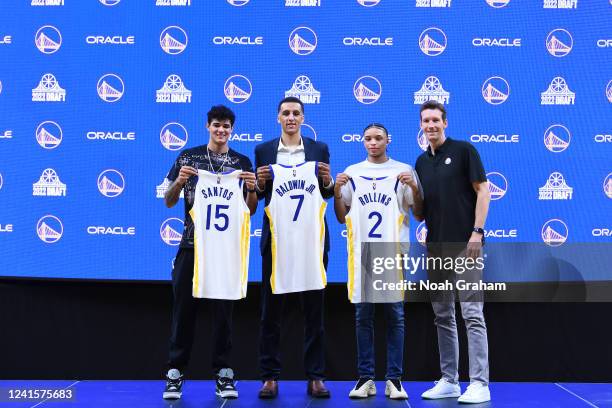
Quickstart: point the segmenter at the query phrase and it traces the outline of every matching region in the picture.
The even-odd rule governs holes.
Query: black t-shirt
[[[253,172],[252,163],[248,157],[237,152],[230,148],[227,155],[224,153],[218,154],[209,150],[205,144],[194,148],[183,150],[179,155],[174,164],[168,173],[167,178],[172,182],[177,179],[181,166],[190,166],[196,168],[218,173],[234,170],[241,170],[249,172]],[[180,246],[182,248],[193,248],[194,243],[194,224],[189,212],[193,206],[195,194],[195,188],[198,180],[197,176],[189,178],[183,188],[184,194],[185,212],[184,229]]]
[[[415,168],[422,185],[424,194],[424,213],[427,229],[427,243],[437,243],[468,242],[474,226],[477,196],[471,182],[483,182],[487,180],[485,172],[479,155],[476,149],[468,142],[453,140],[447,137],[444,143],[432,154],[430,146],[417,160]]]

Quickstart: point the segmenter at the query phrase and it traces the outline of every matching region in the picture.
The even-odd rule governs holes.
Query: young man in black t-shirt
[[[194,224],[189,212],[193,206],[197,181],[197,170],[201,169],[216,173],[220,173],[232,170],[243,170],[240,176],[244,181],[246,202],[252,215],[256,211],[257,197],[255,190],[256,178],[249,158],[229,148],[227,144],[233,129],[235,115],[229,108],[219,105],[211,108],[207,115],[207,128],[209,132],[208,144],[185,150],[181,152],[166,177],[171,183],[164,196],[166,207],[173,207],[178,201],[180,193],[184,192],[185,211],[184,230],[172,273],[173,297],[173,309],[166,389],[163,394],[163,399],[177,399],[182,396],[183,372],[188,363],[192,347],[198,301],[192,297],[192,285],[194,265]],[[216,395],[225,398],[237,398],[238,394],[234,385],[233,374],[229,361],[232,346],[231,335],[233,300],[210,299],[213,317],[213,349],[212,362],[216,380]]]

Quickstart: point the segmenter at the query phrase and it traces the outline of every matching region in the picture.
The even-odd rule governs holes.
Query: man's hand
[[[470,258],[475,259],[480,256],[480,254],[482,247],[482,234],[475,232],[473,232],[471,236],[467,245],[466,253],[466,257]]]
[[[265,182],[272,179],[270,168],[267,164],[258,168],[257,169],[257,185],[259,189],[259,190],[263,191],[265,188]]]
[[[329,164],[321,162],[318,162],[318,171],[319,175],[322,179],[323,183],[323,186],[328,186],[331,182],[332,178],[331,177],[331,172]]]
[[[409,172],[404,172],[400,173],[397,177],[402,184],[405,185],[409,186],[410,188],[414,190],[418,189],[418,186],[414,177],[413,176],[412,172],[408,171]]]
[[[341,193],[341,188],[348,183],[349,179],[348,175],[344,173],[338,173],[336,177],[334,189],[334,197],[338,199],[342,198]]]
[[[238,177],[244,180],[247,190],[253,191],[255,189],[256,179],[255,173],[243,171]]]
[[[198,174],[197,170],[193,167],[189,166],[182,166],[179,171],[179,174],[176,180],[176,181],[179,185],[184,186],[188,179],[193,176],[197,176]]]

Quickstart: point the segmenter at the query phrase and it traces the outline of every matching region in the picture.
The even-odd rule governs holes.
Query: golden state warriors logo
[[[120,3],[121,0],[99,0],[101,4],[102,4],[106,6],[114,6]]]
[[[124,93],[124,84],[121,78],[116,75],[111,73],[102,76],[98,81],[96,86],[98,95],[103,101],[111,103],[115,102],[121,99]]]
[[[188,138],[188,132],[182,124],[175,122],[171,122],[165,125],[164,125],[160,132],[160,141],[163,146],[170,151],[174,151],[182,149],[186,145]]]
[[[246,102],[250,98],[252,94],[252,85],[249,79],[242,75],[233,75],[225,81],[224,88],[224,94],[228,100],[234,103],[238,104]]]
[[[567,240],[568,234],[568,227],[562,220],[558,219],[551,219],[544,224],[541,231],[541,236],[544,243],[550,246],[554,247],[562,245]]]
[[[97,180],[97,184],[99,192],[106,197],[113,198],[118,196],[124,191],[125,185],[125,181],[123,175],[119,171],[112,169],[107,169],[100,173]]]
[[[192,94],[190,90],[186,88],[180,76],[171,73],[166,79],[162,88],[156,91],[156,103],[191,103],[191,98]]]
[[[502,8],[507,6],[510,2],[510,0],[486,0],[487,4],[492,7],[497,8]]]
[[[551,82],[547,90],[541,93],[541,105],[573,105],[575,101],[575,93],[570,90],[564,78],[560,77],[555,77]]]
[[[59,146],[62,141],[63,135],[62,129],[56,122],[50,121],[44,121],[37,127],[35,135],[38,143],[43,148],[48,150],[53,149]]]
[[[442,85],[440,81],[437,77],[433,76],[428,76],[425,80],[420,89],[414,93],[414,104],[420,105],[429,100],[434,100],[442,104],[448,104],[450,97],[450,93],[444,90]]]
[[[603,186],[603,190],[605,194],[608,198],[612,199],[612,173],[609,173],[604,180]]]
[[[50,73],[45,73],[42,77],[37,87],[32,90],[32,102],[65,102],[66,98],[66,91],[62,88],[60,86],[54,75]]]
[[[498,105],[504,103],[509,96],[510,92],[510,88],[508,82],[503,78],[496,76],[487,79],[483,84],[481,90],[482,95],[485,101],[490,104],[494,105]]]
[[[426,227],[425,221],[422,221],[417,227],[415,232],[417,241],[423,246],[426,246],[426,240],[428,231]]]
[[[55,26],[45,25],[37,30],[34,41],[36,46],[39,51],[45,54],[52,54],[56,52],[60,49],[62,42],[62,37],[60,32]]]
[[[372,104],[378,101],[382,94],[382,87],[380,81],[376,78],[372,76],[362,76],[355,81],[353,88],[353,92],[355,99],[359,102],[363,104]]]
[[[557,57],[563,57],[570,53],[572,49],[573,45],[573,37],[567,30],[559,28],[554,30],[549,33],[546,39],[546,47],[548,51],[552,56]]]
[[[63,233],[63,225],[60,219],[53,215],[45,215],[38,220],[36,227],[36,232],[39,238],[45,243],[54,243],[58,241],[62,237]]]
[[[551,173],[544,186],[539,188],[539,200],[571,200],[573,193],[573,188],[567,185],[563,175],[559,171]]]
[[[607,98],[610,103],[612,103],[612,80],[610,81],[609,81],[606,87],[606,92],[605,90],[606,96]],[[0,88],[1,90],[1,85]]]
[[[38,181],[33,184],[33,196],[66,196],[66,185],[62,183],[54,169],[48,168],[42,171],[42,173]]]
[[[421,150],[426,151],[429,145],[426,137],[423,130],[421,129],[420,129],[417,135],[417,143]]]
[[[181,243],[182,233],[178,231],[180,231],[184,228],[184,224],[180,219],[176,218],[168,218],[161,224],[160,229],[160,236],[163,241],[168,245],[173,246],[177,246]]]
[[[290,33],[289,38],[289,46],[292,51],[296,54],[302,56],[310,54],[316,49],[317,43],[317,36],[315,32],[311,29],[307,27],[297,27]]]
[[[559,124],[555,124],[546,129],[544,136],[544,143],[547,149],[552,152],[557,153],[561,152],[567,149],[570,144],[571,140],[571,134],[569,130],[564,126]]]
[[[430,27],[425,30],[420,34],[419,39],[419,47],[423,53],[429,56],[435,56],[439,55],[446,49],[447,43],[447,38],[445,34],[441,29],[434,27]]]
[[[285,92],[285,97],[289,97],[291,96],[299,98],[304,104],[320,104],[320,99],[321,93],[315,89],[309,77],[305,75],[299,75],[295,80],[292,86],[289,90]]]
[[[301,128],[301,134],[302,136],[310,138],[316,141],[317,139],[317,134],[314,128],[308,124],[302,123]]]
[[[357,0],[357,2],[361,5],[365,7],[371,7],[375,6],[379,4],[381,0]]]
[[[508,184],[507,180],[501,173],[497,172],[491,172],[486,174],[488,182],[488,187],[490,194],[492,200],[498,200],[502,198],[506,193],[508,188]]]
[[[251,0],[227,0],[227,1],[230,5],[238,7],[246,5]]]
[[[185,31],[181,27],[175,26],[169,26],[162,31],[160,35],[160,45],[163,51],[171,55],[176,55],[182,53],[186,49],[188,41],[188,37]]]

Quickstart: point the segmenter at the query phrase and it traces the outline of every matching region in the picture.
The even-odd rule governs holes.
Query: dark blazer
[[[274,139],[257,145],[255,149],[255,168],[271,164],[276,164],[276,160],[280,138]],[[319,161],[329,164],[329,150],[327,144],[322,142],[318,142],[306,137],[302,137],[304,148],[306,161]],[[270,230],[268,216],[264,213],[264,217],[260,245],[260,249],[262,256],[270,247]],[[267,206],[271,200],[273,180],[267,180],[264,191],[258,194],[259,199],[265,199],[265,205]],[[333,187],[327,190],[323,188],[323,182],[319,177],[319,186],[322,196],[326,199],[333,196]],[[325,240],[324,251],[329,252],[329,234],[326,219],[325,220]]]

